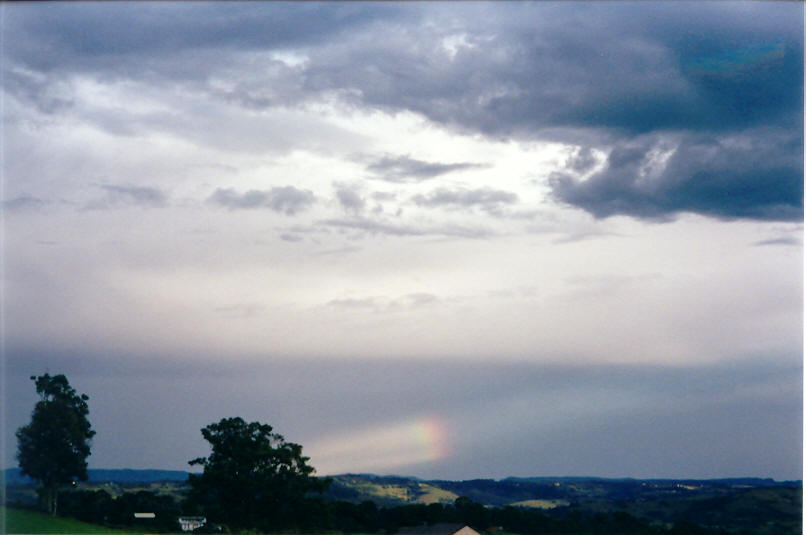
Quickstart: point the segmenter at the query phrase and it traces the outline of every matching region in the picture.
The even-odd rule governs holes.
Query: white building
[[[201,527],[207,522],[205,517],[194,516],[192,517],[178,517],[178,521],[182,530],[186,532],[188,531],[192,531]]]
[[[463,524],[437,523],[437,524],[403,528],[398,531],[402,535],[480,535],[477,531],[468,526]]]

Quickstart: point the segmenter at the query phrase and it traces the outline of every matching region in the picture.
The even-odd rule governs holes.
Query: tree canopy
[[[302,455],[302,445],[288,442],[269,425],[257,422],[247,423],[241,417],[225,418],[202,429],[201,433],[212,447],[211,455],[191,460],[189,464],[203,466],[203,473],[190,476],[191,489],[188,496],[188,506],[200,509],[213,521],[227,524],[231,529],[256,528],[271,530],[298,525],[300,519],[309,504],[306,496],[312,493],[322,493],[330,482],[313,477],[315,469],[307,463],[309,458]]]
[[[52,514],[56,515],[58,488],[71,483],[76,479],[83,481],[87,479],[87,458],[90,454],[91,439],[95,434],[88,419],[89,410],[87,402],[89,398],[85,393],[80,395],[71,387],[65,375],[51,376],[47,373],[41,376],[31,376],[40,398],[33,410],[30,423],[15,431],[18,442],[17,459],[22,472],[40,483],[40,497],[45,508]]]

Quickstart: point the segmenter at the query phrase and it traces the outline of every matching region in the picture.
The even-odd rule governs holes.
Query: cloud
[[[91,201],[84,206],[84,209],[95,210],[108,209],[123,206],[158,207],[162,207],[166,205],[167,197],[163,191],[157,188],[144,186],[124,185],[101,185],[100,187],[105,191],[106,195],[102,198]]]
[[[607,128],[639,133],[660,129],[694,128],[724,129],[776,115],[783,109],[795,111],[800,97],[797,87],[802,67],[800,7],[750,10],[736,14],[732,7],[687,5],[676,8],[658,4],[620,6],[592,4],[586,6],[585,16],[567,5],[537,5],[496,7],[474,6],[452,14],[454,27],[438,31],[411,26],[377,27],[388,31],[378,46],[359,50],[347,43],[311,59],[309,86],[355,88],[355,97],[370,105],[417,111],[440,123],[464,127],[494,135],[522,135],[552,128]],[[444,39],[455,33],[459,25],[469,45],[453,56],[442,52]],[[746,42],[750,37],[759,50],[773,49],[773,53],[757,53],[758,59],[749,61]],[[733,62],[714,63],[713,69],[687,67],[730,55]],[[693,25],[690,19],[695,13],[703,33],[680,31]],[[357,34],[357,45],[378,35]],[[439,21],[439,10],[427,14]],[[611,35],[627,36],[612,40]]]
[[[12,211],[38,208],[46,204],[42,199],[29,195],[23,195],[10,199],[1,201],[3,210],[8,210]]]
[[[554,172],[550,180],[553,195],[560,201],[583,209],[598,218],[620,215],[656,220],[667,220],[681,212],[691,212],[723,219],[744,218],[762,220],[796,221],[803,219],[803,162],[794,149],[802,143],[802,136],[774,130],[744,132],[730,136],[684,136],[679,140],[667,140],[662,137],[642,138],[620,143],[612,149],[602,170],[583,180],[567,172]]]
[[[466,208],[478,206],[487,212],[494,215],[500,214],[502,205],[510,205],[518,202],[518,196],[510,192],[486,187],[472,190],[462,189],[451,190],[444,188],[439,188],[426,195],[419,194],[412,197],[412,201],[419,206],[434,207],[444,206],[462,208]]]
[[[589,147],[579,147],[568,157],[565,163],[565,167],[572,171],[580,173],[585,173],[595,166],[598,162],[593,150]]]
[[[439,299],[436,295],[425,292],[420,292],[416,293],[408,294],[394,303],[398,304],[413,307],[425,306],[437,303]]]
[[[755,246],[780,246],[778,245],[789,246],[802,247],[803,243],[801,238],[794,236],[782,236],[780,237],[757,241],[752,244]]]
[[[244,106],[262,108],[318,98],[327,93],[375,108],[415,111],[436,122],[497,136],[529,136],[555,128],[605,128],[636,134],[661,129],[726,129],[783,119],[800,109],[802,74],[802,6],[796,5],[679,5],[649,4],[621,5],[591,3],[583,14],[569,5],[465,5],[461,11],[440,6],[343,5],[243,5],[228,9],[224,18],[221,6],[156,5],[137,10],[125,5],[60,6],[47,11],[17,6],[11,16],[7,53],[11,62],[41,73],[95,72],[127,78],[155,77],[193,83],[215,92],[208,82],[228,72],[242,58],[280,67],[276,51],[296,51],[307,59],[279,76],[280,85],[295,79],[292,90],[264,99],[257,83],[246,83],[224,91],[244,97]]]
[[[55,114],[68,110],[73,104],[73,100],[64,97],[64,84],[54,83],[50,78],[42,74],[11,67],[4,72],[4,90],[24,102],[32,103],[39,112],[46,114]]]
[[[693,163],[673,162],[685,176],[683,186],[672,172],[660,177],[657,189],[676,193],[664,198],[649,197],[627,187],[621,196],[614,193],[612,179],[605,188],[579,187],[561,177],[555,177],[560,200],[582,207],[601,217],[616,213],[667,221],[677,211],[691,211],[712,217],[787,220],[801,218],[803,197],[795,183],[802,180],[802,135],[773,148],[767,137],[771,131],[800,133],[803,122],[803,5],[745,6],[740,10],[726,4],[704,6],[649,4],[623,6],[591,3],[583,15],[566,5],[509,5],[495,8],[495,23],[485,5],[468,7],[456,22],[469,44],[448,55],[440,52],[445,33],[402,26],[389,31],[380,46],[358,50],[347,44],[313,57],[308,69],[311,88],[340,87],[359,104],[394,111],[405,110],[421,114],[433,122],[471,134],[481,134],[500,139],[543,139],[583,145],[582,152],[568,162],[571,177],[591,167],[590,147],[607,152],[638,143],[646,135],[684,135],[691,140],[679,153],[707,143],[692,140],[700,135],[713,139],[709,152],[723,164],[710,164],[695,153]],[[721,145],[721,140],[740,137],[762,151]],[[391,159],[379,162],[393,171],[388,180],[402,180],[407,174]],[[704,176],[706,183],[698,187],[696,176]],[[735,158],[750,168],[728,163]]]
[[[367,165],[366,169],[379,179],[395,183],[419,182],[452,172],[487,167],[485,164],[469,163],[446,163],[430,162],[414,159],[408,156],[385,156]]]
[[[282,49],[309,44],[323,43],[349,29],[364,26],[383,16],[392,16],[400,10],[390,6],[273,5],[231,6],[226,9],[214,4],[192,6],[156,4],[135,8],[131,6],[94,4],[77,9],[73,6],[63,5],[42,11],[24,6],[16,8],[8,17],[15,23],[7,25],[12,37],[6,50],[11,57],[32,69],[44,71],[75,71],[90,72],[102,70],[124,77],[157,75],[175,79],[198,77],[210,64],[178,64],[172,73],[168,68],[172,59],[188,51],[197,57],[206,52],[214,52],[206,58],[225,65],[228,59],[210,48],[229,51],[257,51],[269,49]],[[147,63],[151,69],[138,69]]]
[[[241,5],[223,12],[220,6],[149,5],[143,10],[124,5],[57,6],[47,12],[24,4],[10,10],[6,52],[9,76],[6,90],[50,114],[72,106],[72,95],[61,87],[82,76],[176,88],[183,97],[190,94],[242,107],[249,112],[286,110],[324,102],[389,113],[410,112],[444,127],[499,139],[562,141],[583,146],[566,164],[570,180],[555,176],[560,199],[600,215],[620,213],[663,221],[678,210],[717,217],[794,220],[803,209],[791,176],[803,166],[754,164],[749,172],[729,166],[680,169],[719,182],[730,182],[753,191],[750,199],[714,187],[718,202],[708,202],[708,192],[693,192],[693,181],[667,206],[659,199],[635,194],[636,208],[619,208],[634,195],[613,195],[612,187],[573,187],[576,174],[591,170],[591,147],[608,152],[640,142],[641,136],[666,134],[703,135],[716,139],[744,136],[751,144],[764,145],[766,131],[803,131],[803,6],[797,3],[747,4],[587,4],[584,13],[571,4],[465,4],[460,11],[439,5]],[[371,178],[408,184],[485,165],[465,162],[434,162],[390,154],[366,165]],[[251,133],[239,136],[233,131],[206,141],[220,144],[233,137],[230,148],[264,150],[283,141],[267,135],[260,120]],[[188,138],[208,138],[202,133],[216,130],[168,117],[160,128]],[[802,136],[774,152],[788,161],[802,157]],[[784,182],[777,199],[759,203],[765,194],[775,198],[769,181]],[[736,156],[736,150],[724,146],[714,156],[724,161]],[[678,190],[676,178],[669,172],[660,189]],[[324,126],[311,124],[296,136],[301,141]],[[295,126],[300,118],[290,114],[284,128]],[[221,126],[231,109],[216,120]]]
[[[451,224],[428,225],[406,224],[399,224],[370,219],[365,217],[354,217],[345,219],[328,219],[319,221],[318,225],[354,230],[371,235],[408,236],[437,236],[476,239],[492,236],[492,231],[480,227],[475,228]]]
[[[209,197],[208,201],[231,210],[267,208],[286,215],[293,215],[310,207],[315,201],[315,196],[311,191],[298,189],[292,186],[276,187],[269,190],[249,190],[241,194],[230,188],[219,188]]]
[[[365,200],[359,195],[356,189],[342,184],[336,184],[336,196],[339,203],[345,211],[355,214],[363,212],[366,204]]]
[[[286,233],[282,233],[281,235],[280,233],[280,237],[283,241],[292,242],[299,242],[303,240],[303,237],[300,236],[295,234]]]
[[[395,200],[397,196],[394,192],[377,191],[372,193],[372,198],[377,201],[386,201]]]
[[[418,292],[404,295],[396,298],[383,297],[349,298],[336,299],[328,301],[327,306],[348,310],[370,310],[376,313],[387,312],[392,312],[434,305],[439,303],[440,299],[435,294],[424,292]]]

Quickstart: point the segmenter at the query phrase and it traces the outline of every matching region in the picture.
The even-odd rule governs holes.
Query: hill
[[[333,484],[325,497],[332,500],[342,500],[354,503],[370,500],[381,506],[393,506],[420,503],[453,503],[458,496],[465,496],[486,506],[540,509],[547,515],[562,517],[572,513],[589,514],[625,512],[642,519],[669,524],[685,522],[738,532],[743,531],[760,535],[801,534],[802,486],[800,481],[777,482],[771,479],[747,478],[703,480],[656,480],[581,478],[508,478],[503,480],[481,479],[460,481],[424,480],[396,476],[386,477],[363,474],[347,474],[333,477]]]
[[[170,481],[175,482],[182,482],[187,481],[189,473],[185,471],[163,470],[109,469],[88,469],[89,482],[141,483],[160,482]],[[5,470],[6,485],[21,485],[33,483],[30,479],[22,475],[19,468],[11,468]]]
[[[436,480],[424,480],[399,476],[379,476],[368,474],[345,474],[332,477],[333,483],[326,497],[358,503],[365,500],[371,500],[381,505],[400,505],[410,503],[451,503],[461,495],[487,506],[504,506],[537,501],[533,506],[548,505],[552,506],[563,501],[579,504],[594,501],[610,502],[720,496],[746,489],[781,488],[801,489],[801,481],[778,482],[771,479],[750,478],[700,480],[683,479],[679,480],[653,479],[644,480],[573,477],[550,478],[546,477],[493,479],[479,479],[458,481]]]

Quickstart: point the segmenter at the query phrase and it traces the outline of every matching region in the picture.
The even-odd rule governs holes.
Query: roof
[[[412,535],[453,535],[460,531],[463,531],[462,535],[480,535],[476,531],[464,524],[454,523],[437,523],[437,524],[403,528],[399,530],[399,534]]]

